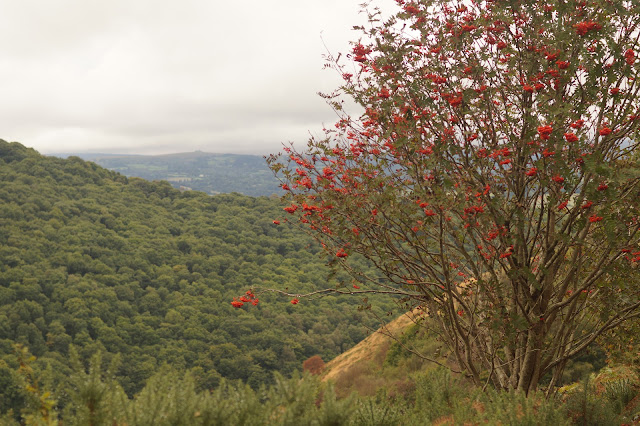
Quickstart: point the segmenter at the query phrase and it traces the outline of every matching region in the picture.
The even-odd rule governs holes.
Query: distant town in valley
[[[205,192],[210,195],[235,192],[250,196],[262,196],[281,195],[282,191],[278,181],[268,167],[264,158],[258,155],[220,154],[197,151],[193,152],[160,155],[130,155],[91,153],[75,153],[53,154],[53,156],[62,157],[76,156],[122,174],[129,177],[138,177],[148,180],[166,180],[175,188],[181,190],[195,190]]]

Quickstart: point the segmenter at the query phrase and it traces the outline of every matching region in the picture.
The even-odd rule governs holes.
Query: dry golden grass
[[[414,324],[415,318],[414,313],[409,313],[399,317],[374,332],[357,345],[326,364],[322,377],[323,381],[332,381],[335,385],[335,391],[340,396],[345,396],[355,391],[362,396],[372,396],[381,388],[386,388],[392,394],[405,394],[411,385],[407,383],[404,377],[391,377],[383,371],[383,365],[387,357],[387,353],[395,338],[399,338]]]
[[[377,330],[351,349],[338,356],[326,364],[323,376],[323,381],[336,381],[342,376],[348,375],[349,371],[353,369],[359,364],[363,364],[371,362],[381,365],[386,356],[386,352],[393,340],[389,335],[399,336],[409,327],[414,323],[410,314],[405,314]],[[363,367],[357,367],[359,371]]]

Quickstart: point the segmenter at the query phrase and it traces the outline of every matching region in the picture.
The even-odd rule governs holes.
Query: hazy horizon
[[[264,155],[260,154],[225,152],[219,152],[200,150],[187,150],[179,151],[173,151],[162,153],[155,153],[151,154],[119,152],[89,151],[54,152],[42,152],[38,151],[41,155],[52,156],[65,157],[74,155],[79,156],[153,156],[155,157],[199,153],[217,155],[247,155],[263,157]],[[13,142],[19,142],[18,140]]]
[[[2,94],[0,139],[19,142],[44,154],[76,152],[139,154],[161,154],[200,150],[208,152],[264,155],[280,151],[284,142],[306,143],[310,134],[316,135],[336,121],[334,112],[316,92],[329,92],[339,86],[342,80],[336,72],[323,69],[323,53],[349,53],[351,41],[357,40],[360,34],[352,30],[352,26],[366,23],[366,16],[359,13],[361,0],[283,0],[271,2],[246,0],[241,11],[227,2],[209,2],[201,0],[143,0],[135,1],[25,0],[0,4],[0,90]]]

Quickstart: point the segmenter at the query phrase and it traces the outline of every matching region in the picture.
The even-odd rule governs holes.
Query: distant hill
[[[59,157],[77,156],[85,160],[94,162],[99,165],[110,170],[116,171],[129,177],[138,177],[148,180],[164,180],[170,182],[174,188],[185,190],[191,189],[205,192],[211,195],[236,192],[251,196],[268,196],[282,193],[279,183],[267,166],[263,157],[255,155],[223,154],[216,154],[197,151],[195,152],[160,155],[131,155],[88,153],[76,153],[54,154]]]

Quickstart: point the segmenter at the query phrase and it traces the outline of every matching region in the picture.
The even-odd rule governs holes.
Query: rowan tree
[[[519,1],[515,0],[396,0],[400,11],[386,20],[374,8],[349,56],[329,56],[329,65],[344,77],[344,85],[326,97],[340,119],[322,138],[312,138],[303,150],[288,145],[283,153],[269,157],[271,168],[281,177],[290,205],[284,209],[312,232],[339,264],[351,271],[358,282],[352,287],[326,290],[354,293],[381,292],[401,295],[409,307],[421,309],[456,359],[457,366],[478,384],[491,383],[498,388],[535,391],[542,377],[551,373],[551,389],[568,361],[602,335],[640,314],[638,289],[640,181],[638,124],[640,119],[637,57],[640,19],[640,1],[576,0]],[[350,266],[351,255],[358,253],[374,263],[386,279],[382,280],[359,273]],[[362,107],[363,114],[355,118],[342,109],[345,95]]]

